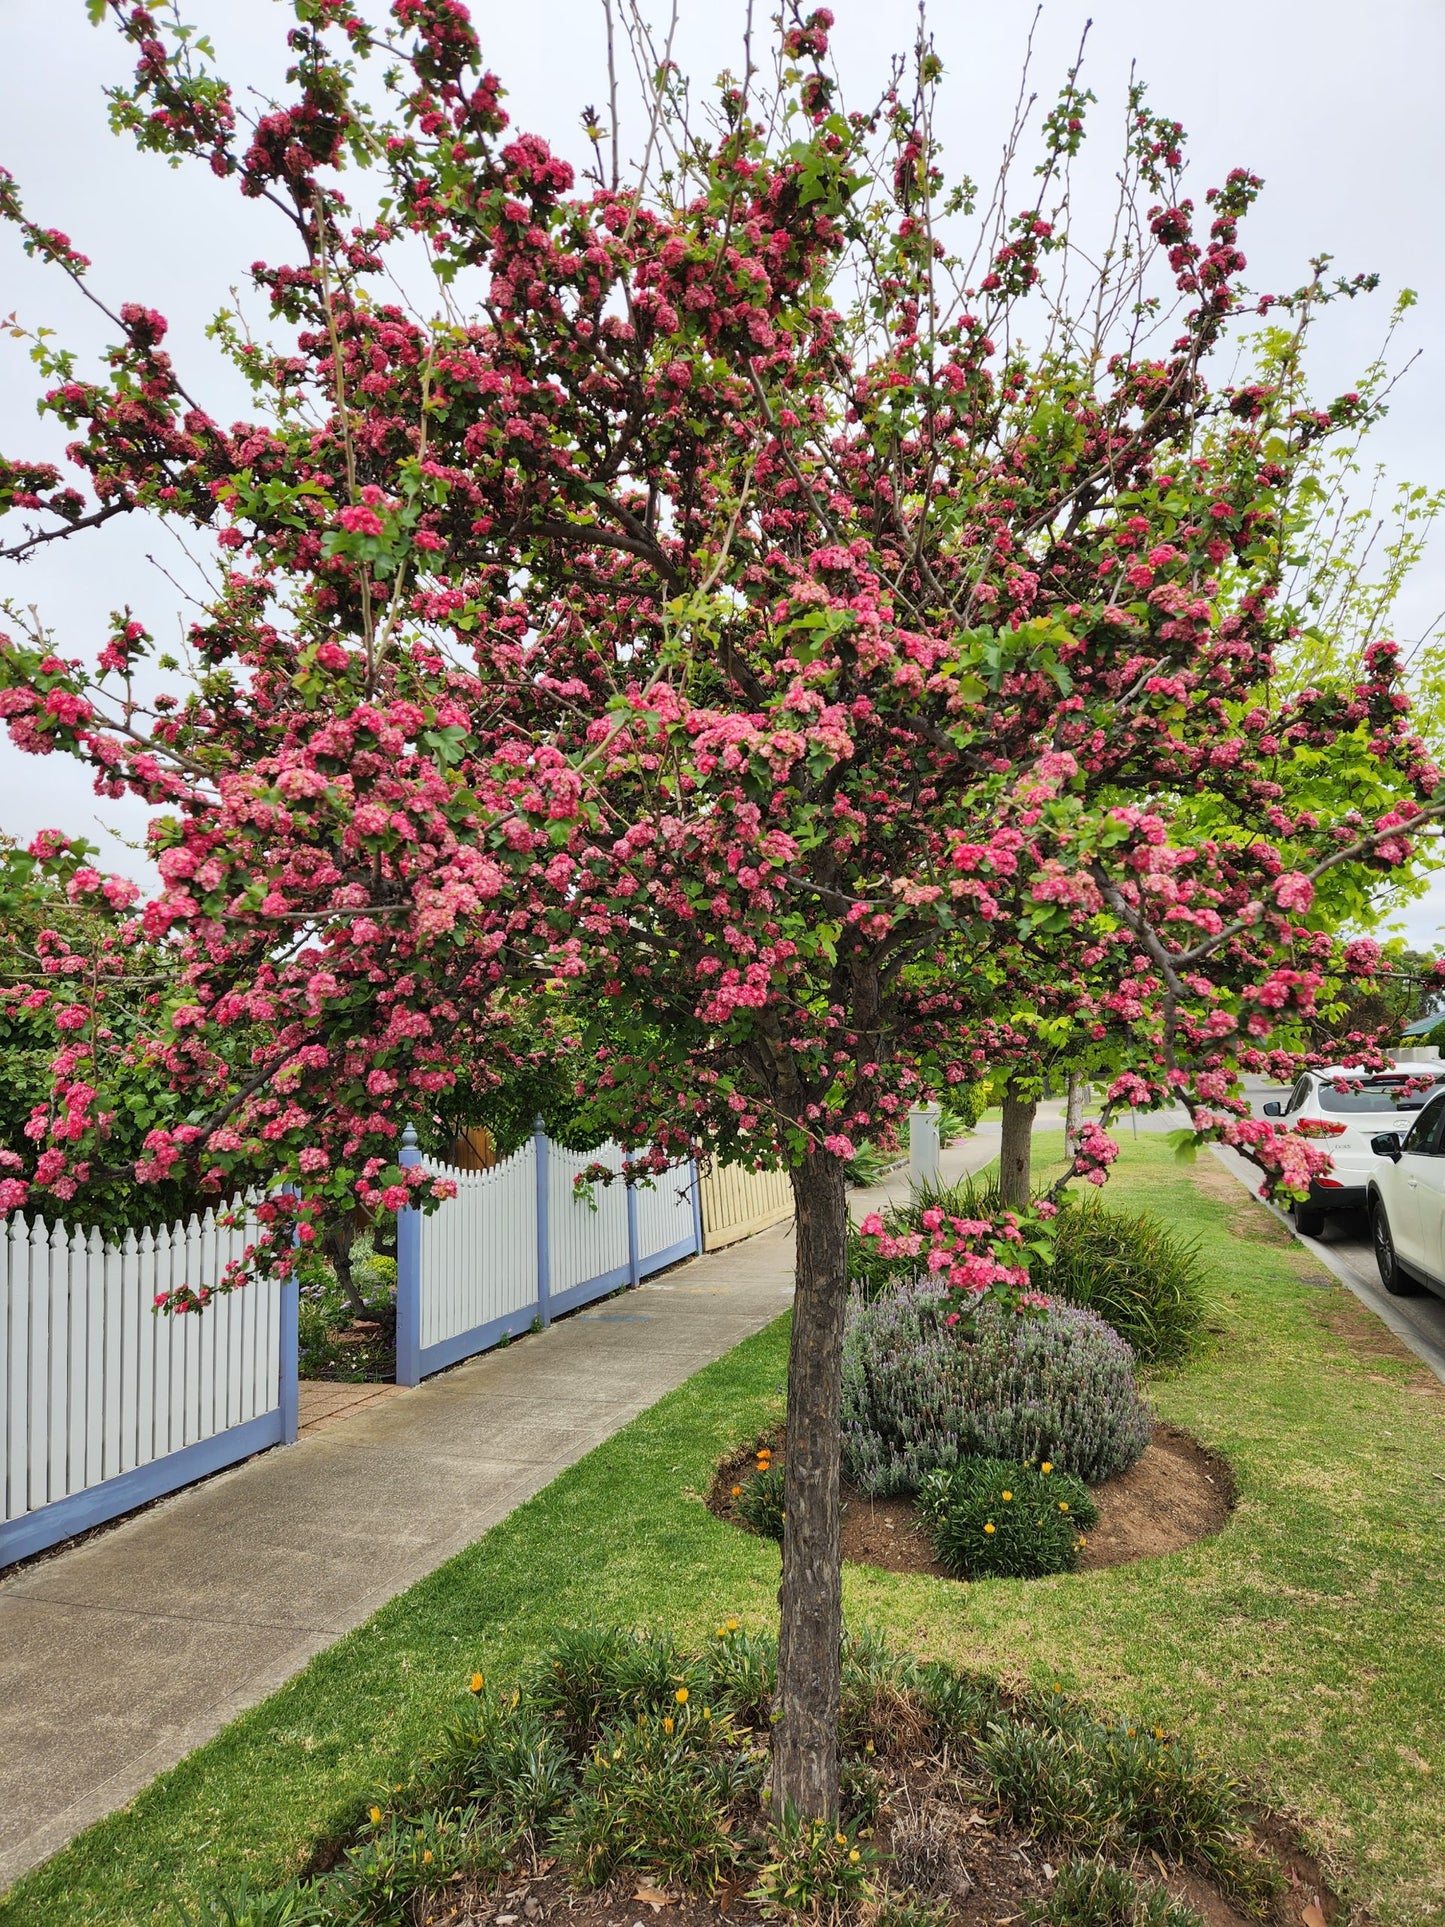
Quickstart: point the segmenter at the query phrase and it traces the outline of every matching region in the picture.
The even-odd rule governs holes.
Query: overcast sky
[[[1445,182],[1445,120],[1437,99],[1445,64],[1445,9],[1440,0],[1214,0],[1206,7],[1166,7],[1157,0],[1095,0],[1084,78],[1099,97],[1090,152],[1094,178],[1106,180],[1131,62],[1148,83],[1153,104],[1186,124],[1195,198],[1234,165],[1263,175],[1267,191],[1242,234],[1253,286],[1288,290],[1306,278],[1309,256],[1327,250],[1342,273],[1379,272],[1382,293],[1332,312],[1314,368],[1320,392],[1343,389],[1379,348],[1391,298],[1405,285],[1420,293],[1402,353],[1421,351],[1373,445],[1394,476],[1445,485],[1445,263],[1439,206]],[[173,171],[108,133],[102,88],[130,66],[115,31],[88,27],[84,0],[0,0],[0,162],[19,178],[31,216],[64,230],[93,263],[92,284],[113,305],[136,298],[165,312],[187,384],[223,420],[246,411],[245,399],[202,331],[254,258],[291,258],[280,216],[195,167]],[[94,654],[109,610],[128,602],[160,636],[173,634],[183,599],[162,569],[186,587],[196,582],[181,548],[159,528],[120,521],[49,550],[23,569],[0,563],[0,594],[37,607],[64,654]],[[539,0],[503,5],[472,5],[488,62],[503,78],[514,124],[538,131],[574,160],[586,151],[577,127],[583,106],[606,104],[600,0]],[[939,0],[928,16],[946,71],[938,120],[951,165],[989,180],[1016,94],[1033,5],[1023,0]],[[23,757],[0,744],[0,828],[25,838],[47,825],[102,841],[108,863],[141,875],[140,862],[110,832],[138,839],[145,815],[138,805],[99,805],[85,778],[61,758]],[[275,0],[186,0],[182,13],[212,33],[232,81],[266,94],[279,83],[290,7]],[[833,0],[835,49],[850,103],[877,98],[891,54],[910,45],[918,16],[908,0]],[[8,228],[0,232],[0,311],[90,350],[104,342],[93,312],[60,276],[27,262]],[[742,7],[731,0],[679,0],[678,62],[700,84],[739,59]],[[7,455],[54,455],[54,443],[34,418],[35,383],[23,344],[0,337],[0,446]],[[1068,0],[1045,0],[1035,38],[1033,83],[1045,99],[1056,90],[1091,9]],[[1408,594],[1398,632],[1411,641],[1445,603],[1445,537]],[[1411,936],[1434,945],[1445,918],[1445,880],[1403,920]],[[775,0],[756,0],[763,20]]]

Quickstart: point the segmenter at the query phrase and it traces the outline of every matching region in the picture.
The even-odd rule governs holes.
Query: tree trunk
[[[1011,1080],[1004,1092],[1000,1162],[1000,1189],[1004,1206],[1021,1211],[1028,1206],[1031,1193],[1031,1136],[1037,1105],[1037,1098],[1023,1098]]]
[[[1082,1073],[1076,1070],[1071,1070],[1068,1077],[1064,1143],[1066,1159],[1072,1159],[1076,1152],[1078,1136],[1083,1119],[1086,1086]]]
[[[350,1261],[350,1250],[354,1235],[353,1215],[349,1212],[340,1218],[331,1220],[326,1226],[323,1235],[324,1249],[334,1269],[343,1294],[355,1319],[370,1319],[371,1313],[355,1281]]]
[[[842,1163],[826,1151],[814,1150],[791,1172],[796,1208],[796,1275],[788,1382],[777,1718],[772,1740],[774,1810],[793,1810],[806,1819],[833,1819],[838,1807],[837,1731],[842,1623],[839,1537],[842,1347],[846,1293],[846,1181]]]

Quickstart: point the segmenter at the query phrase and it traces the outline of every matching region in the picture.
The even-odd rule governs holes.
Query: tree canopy
[[[1323,1007],[1373,973],[1377,946],[1338,939],[1333,906],[1409,865],[1445,810],[1440,773],[1411,722],[1397,647],[1376,635],[1340,670],[1283,691],[1274,667],[1298,627],[1280,593],[1305,477],[1332,438],[1355,434],[1379,402],[1366,391],[1310,402],[1295,369],[1319,307],[1361,289],[1318,268],[1284,297],[1248,289],[1239,233],[1261,183],[1240,168],[1195,202],[1184,190],[1184,132],[1131,91],[1113,232],[1087,246],[1070,219],[1070,178],[1092,100],[1072,72],[1040,127],[1032,176],[1013,158],[991,195],[946,178],[931,127],[940,63],[925,41],[866,113],[847,110],[828,62],[828,11],[787,14],[769,74],[748,68],[702,109],[657,58],[642,177],[624,181],[600,120],[582,177],[539,135],[514,131],[459,0],[396,0],[383,30],[335,0],[296,0],[288,95],[249,125],[202,41],[166,10],[95,2],[137,49],[136,79],[111,110],[142,145],[274,203],[291,258],[253,267],[273,338],[219,323],[255,397],[254,419],[222,426],[199,400],[154,308],[121,304],[104,370],[43,341],[44,407],[72,433],[71,472],[20,457],[0,464],[0,505],[23,521],[11,558],[120,515],[164,515],[208,534],[220,571],[177,680],[125,610],[92,660],[17,622],[0,647],[0,710],[22,748],[84,758],[104,793],[132,790],[160,809],[151,842],[164,887],[134,913],[141,938],[177,952],[177,985],[146,1040],[149,1061],[194,1104],[148,1133],[136,1174],[216,1186],[287,1176],[314,1210],[348,1200],[394,1208],[432,1181],[395,1163],[399,1131],[547,985],[580,1031],[593,1096],[625,1142],[709,1146],[787,1163],[798,1199],[799,1263],[790,1399],[779,1791],[811,1812],[832,1806],[837,1650],[837,1363],[843,1303],[844,1161],[920,1095],[1036,1055],[1040,1025],[1118,1051],[1110,1104],[1179,1102],[1285,1188],[1300,1186],[1325,1154],[1246,1110],[1236,1076],[1296,1062]],[[109,1134],[79,1045],[36,1114],[36,1163],[8,1179],[8,1203],[82,1183]],[[960,1227],[940,1262],[963,1293],[1024,1282],[1015,1223]],[[1284,334],[1274,377],[1241,383],[1211,375],[1251,313]],[[7,177],[0,205],[32,251],[91,291],[84,255],[26,211]],[[421,239],[436,280],[430,313],[399,300],[387,270]],[[214,1104],[207,1095],[239,1032],[262,1039]],[[1087,1126],[1075,1168],[1099,1175],[1116,1147]],[[356,217],[341,192],[346,168],[363,172],[377,212]],[[383,112],[363,107],[358,73],[382,60]],[[292,1264],[289,1218],[257,1262]],[[105,880],[76,870],[69,889],[103,899]]]

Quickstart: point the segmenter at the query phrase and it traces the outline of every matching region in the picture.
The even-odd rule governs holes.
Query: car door
[[[1429,1188],[1429,1178],[1440,1175],[1433,1153],[1445,1115],[1445,1096],[1433,1099],[1418,1115],[1403,1141],[1401,1158],[1386,1181],[1381,1186],[1397,1255],[1411,1269],[1431,1269],[1424,1252],[1425,1234],[1422,1198],[1433,1195]],[[1435,1255],[1438,1260],[1438,1230]]]
[[[1415,1195],[1419,1219],[1418,1270],[1437,1283],[1445,1283],[1445,1097],[1434,1098],[1421,1114],[1418,1127],[1423,1131],[1421,1146],[1414,1156],[1416,1183]]]

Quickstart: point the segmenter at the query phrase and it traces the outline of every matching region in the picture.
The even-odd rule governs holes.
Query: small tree
[[[658,60],[642,181],[623,184],[597,117],[585,181],[535,135],[513,135],[458,0],[394,0],[383,118],[359,105],[352,69],[382,43],[337,0],[297,0],[290,96],[241,136],[230,91],[170,17],[112,4],[140,66],[113,112],[148,148],[208,165],[284,212],[299,258],[253,271],[284,339],[267,348],[225,318],[221,334],[254,384],[259,420],[223,430],[183,387],[153,309],[121,307],[110,369],[89,380],[67,353],[39,344],[89,495],[40,462],[9,463],[1,500],[34,520],[11,554],[123,513],[164,513],[214,534],[226,579],[192,633],[194,685],[142,702],[136,671],[150,639],[124,615],[93,670],[18,632],[0,655],[1,706],[23,748],[67,751],[164,809],[152,842],[164,881],[142,928],[180,946],[186,987],[156,1054],[180,1088],[198,1089],[238,1024],[267,1035],[225,1102],[147,1143],[147,1174],[189,1164],[209,1183],[292,1175],[317,1214],[354,1199],[395,1208],[430,1182],[395,1165],[399,1127],[484,1055],[499,1009],[528,985],[563,983],[590,1056],[593,1097],[625,1140],[700,1144],[787,1165],[797,1206],[797,1281],[790,1355],[776,1795],[812,1816],[837,1803],[839,1384],[845,1289],[845,1164],[860,1139],[886,1137],[915,1095],[1027,1057],[1039,1013],[1130,1044],[1109,1104],[1182,1102],[1284,1188],[1300,1185],[1322,1154],[1248,1115],[1235,1082],[1340,979],[1369,975],[1372,947],[1340,948],[1311,904],[1321,878],[1386,876],[1444,809],[1437,772],[1409,731],[1393,648],[1372,644],[1356,678],[1272,699],[1281,520],[1307,452],[1368,412],[1354,395],[1317,410],[1277,384],[1210,390],[1205,370],[1243,304],[1238,228],[1259,186],[1240,171],[1211,193],[1204,231],[1181,188],[1182,133],[1132,94],[1116,238],[1085,287],[1069,225],[1069,172],[1089,102],[1072,73],[1043,126],[1035,178],[1004,177],[991,203],[944,183],[930,125],[940,64],[926,43],[874,113],[846,113],[828,66],[825,10],[782,24],[773,79],[728,79],[706,119]],[[945,1252],[944,1279],[966,1294],[1025,1282],[1013,1221]],[[73,1138],[48,1143],[66,1174],[106,1140],[77,1060],[56,1072]],[[436,267],[440,312],[421,320],[379,276],[414,233]],[[11,186],[4,203],[29,248],[86,284],[68,239],[27,219]],[[381,217],[353,225],[336,179],[348,159],[379,178]],[[1301,338],[1328,290],[1319,276],[1274,309]],[[1075,1164],[1099,1177],[1115,1147],[1088,1125]],[[255,1256],[261,1269],[293,1264],[289,1217]],[[1306,767],[1329,809],[1290,807],[1291,784]]]

